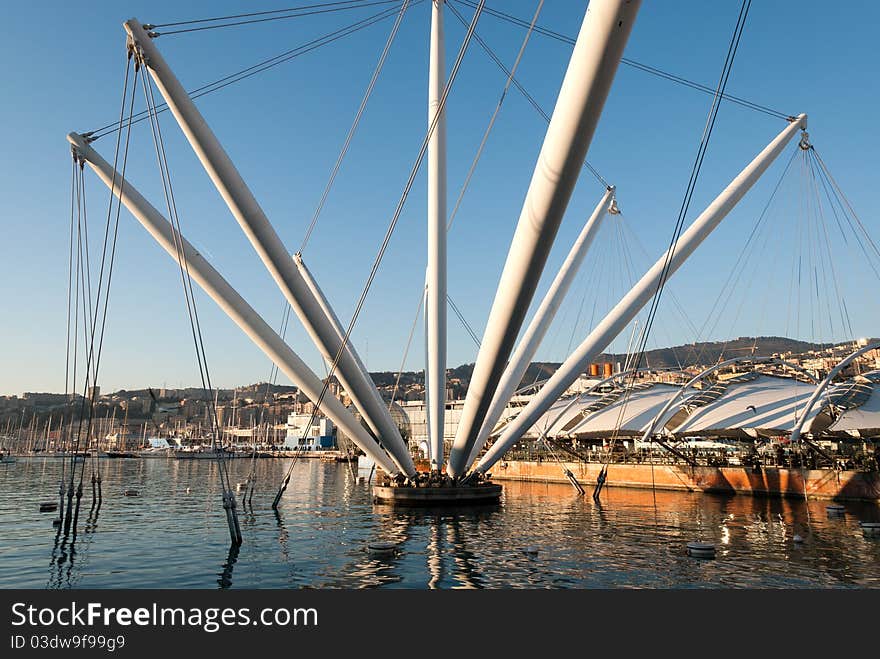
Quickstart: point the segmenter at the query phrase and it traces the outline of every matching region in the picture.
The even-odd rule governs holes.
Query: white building
[[[287,432],[284,444],[284,448],[288,450],[303,450],[316,451],[336,448],[335,426],[329,418],[323,417],[316,417],[310,427],[309,424],[312,419],[312,414],[296,413],[288,414]]]

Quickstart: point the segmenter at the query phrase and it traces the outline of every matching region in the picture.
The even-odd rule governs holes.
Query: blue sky
[[[2,213],[0,393],[64,390],[70,163],[66,132],[90,130],[113,121],[118,112],[124,63],[123,19],[160,23],[279,7],[245,2],[7,3],[0,55],[4,99],[0,106],[5,143],[0,186]],[[754,2],[727,91],[787,113],[808,112],[811,139],[872,234],[879,237],[876,200],[878,132],[873,123],[878,101],[876,27],[880,22],[880,5],[867,1],[840,12],[821,2]],[[198,100],[199,106],[291,251],[298,249],[392,23],[387,21]],[[617,189],[626,229],[607,223],[537,358],[560,361],[625,290],[628,257],[639,274],[660,255],[672,231],[710,101],[709,97],[621,65],[587,158]],[[422,2],[408,14],[304,257],[343,321],[348,321],[422,140],[426,123],[428,5]],[[817,246],[804,239],[805,195],[797,170],[781,186],[753,265],[722,311],[709,312],[790,153],[786,153],[669,284],[690,320],[677,313],[671,297],[664,302],[650,346],[759,334],[783,334],[821,340],[850,338],[827,318],[840,314],[837,297],[811,304],[806,286],[791,291],[798,244],[812,250],[814,263],[823,263]],[[123,213],[100,382],[105,389],[194,385],[198,375],[176,266],[130,215]],[[449,238],[449,292],[479,336],[482,332],[546,124],[518,93],[510,91]],[[162,120],[184,233],[271,324],[278,327],[283,306],[280,294],[167,113]],[[425,171],[423,166],[355,331],[354,342],[371,370],[397,370],[419,299],[425,263]],[[740,2],[644,2],[625,56],[711,86],[716,84]],[[159,38],[158,45],[186,88],[197,87],[377,11],[369,9]],[[502,72],[472,43],[448,105],[450,209],[505,82]],[[780,120],[724,103],[687,221],[697,214],[784,125]],[[271,367],[266,359],[206,296],[197,296],[213,380],[220,387],[265,380]],[[880,335],[875,276],[839,234],[829,247],[855,335]],[[571,47],[534,34],[516,77],[548,111],[552,109]],[[587,172],[578,182],[536,298],[536,304],[603,189]],[[129,180],[159,208],[163,206],[148,127],[144,122],[134,128],[128,168]],[[477,30],[510,66],[525,31],[484,15]],[[539,23],[575,37],[586,2],[547,0]],[[477,347],[450,313],[449,365],[474,361]],[[107,206],[107,188],[87,173],[91,233],[100,235]],[[316,370],[321,368],[317,352],[295,319],[286,338]],[[532,0],[489,1],[488,5],[528,19],[538,4]],[[451,67],[465,30],[447,14],[447,59]],[[423,368],[423,341],[415,340],[405,368]],[[112,160],[113,141],[108,136],[94,146]],[[691,325],[713,329],[697,337]],[[628,335],[613,344],[624,351]]]

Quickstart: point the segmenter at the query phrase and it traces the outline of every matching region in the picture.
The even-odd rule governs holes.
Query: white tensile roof
[[[577,394],[578,401],[569,407],[572,401],[571,397],[562,398],[554,402],[552,406],[543,414],[530,430],[530,434],[538,435],[546,430],[549,436],[555,436],[560,429],[576,416],[580,414],[581,410],[599,399],[599,395],[583,394]]]
[[[732,382],[718,399],[704,406],[694,409],[684,422],[670,431],[674,434],[697,434],[722,433],[732,430],[739,430],[755,437],[756,430],[768,433],[786,433],[791,432],[808,400],[815,390],[815,385],[787,378],[764,375],[759,375],[753,379],[743,382]],[[815,417],[823,408],[821,402],[816,404],[810,414],[810,418]]]
[[[601,409],[591,412],[573,427],[563,431],[563,428],[582,414],[583,410],[599,401],[603,395],[596,393],[579,395],[577,402],[566,410],[572,399],[568,398],[557,401],[533,426],[530,433],[536,435],[546,431],[549,436],[571,435],[607,434],[614,431],[620,422],[621,431],[630,434],[643,432],[667,401],[680,390],[680,386],[661,383],[657,383],[646,386],[642,385],[632,390],[625,397],[618,389],[619,397]],[[670,412],[670,416],[678,410],[675,406]]]
[[[853,434],[859,434],[853,431],[865,430],[880,431],[880,391],[878,391],[878,380],[880,380],[880,372],[873,371],[858,379],[863,386],[865,393],[871,392],[860,406],[845,411],[827,430],[834,432],[845,432]]]
[[[592,413],[566,434],[583,436],[613,432],[619,426],[619,432],[628,435],[644,433],[655,417],[673,396],[681,390],[679,386],[662,383],[658,383],[647,389],[631,391],[628,396],[623,396],[606,407]],[[678,411],[678,406],[673,406],[666,415],[667,419]]]
[[[691,392],[669,410],[657,426],[658,431],[685,406],[691,413],[669,432],[676,435],[750,436],[788,434],[792,431],[817,385],[786,377],[756,373],[715,386],[707,392],[711,400],[712,389],[723,388],[718,398],[700,406],[687,406],[696,399],[706,400],[706,389]],[[556,401],[532,428],[529,434],[535,436],[545,432],[550,436],[607,436],[616,431],[627,436],[644,433],[660,410],[681,390],[679,385],[660,383],[639,383],[625,397],[618,388],[616,397],[609,394],[606,405],[586,414],[585,409],[598,403],[604,394],[597,392],[579,395],[573,406],[571,397]],[[831,410],[845,410],[826,430],[857,435],[859,431],[880,431],[880,370],[832,385],[815,404],[802,428],[808,433],[815,419],[824,412],[822,427],[830,421],[827,413]]]

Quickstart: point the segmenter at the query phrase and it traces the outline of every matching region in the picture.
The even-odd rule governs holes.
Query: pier
[[[880,502],[880,473],[873,471],[786,468],[764,466],[757,468],[749,466],[731,467],[695,466],[658,463],[652,464],[611,463],[608,467],[607,487],[615,487],[761,496],[857,501]],[[510,480],[529,482],[569,483],[563,468],[570,470],[582,484],[596,485],[603,463],[533,461],[511,460],[499,462],[492,471],[492,479],[501,481]]]

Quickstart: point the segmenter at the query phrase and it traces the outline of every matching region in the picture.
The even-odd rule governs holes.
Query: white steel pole
[[[292,261],[288,252],[263,211],[220,143],[140,23],[134,18],[123,23],[143,62],[203,166],[273,278],[321,352],[332,362],[341,345],[340,337],[324,315]],[[396,426],[384,405],[378,419],[371,414],[369,404],[375,386],[350,356],[357,352],[352,344],[349,351],[344,351],[337,367],[337,376],[362,414],[381,432],[380,440],[402,465],[408,452]]]
[[[526,314],[560,223],[577,180],[640,5],[640,0],[591,0],[585,14],[534,171],[498,286],[476,362],[447,468],[453,478],[463,473],[497,386]]]
[[[321,380],[214,268],[183,237],[179,236],[190,275],[200,286],[249,337],[313,402],[317,401],[323,386]],[[179,263],[172,225],[135,188],[118,173],[78,134],[70,133],[67,138],[78,154],[108,187],[113,186],[113,192],[165,250]],[[325,395],[322,405],[324,413],[339,427],[368,455],[390,474],[395,475],[404,471],[382,449],[364,428],[335,396]]]
[[[431,383],[426,382],[426,411],[428,420],[431,471],[440,471],[444,458],[444,431],[446,396],[447,310],[447,256],[446,124],[445,109],[440,114],[428,145],[428,230],[426,331],[427,335],[427,371]],[[432,125],[438,112],[445,83],[443,11],[444,0],[432,0],[428,102],[428,127]]]
[[[484,473],[522,436],[577,378],[584,369],[625,327],[639,312],[655,293],[667,261],[667,251],[598,325],[560,367],[539,392],[511,423],[499,439],[483,457],[474,469]],[[757,156],[748,165],[703,212],[679,238],[671,249],[673,253],[669,260],[667,276],[671,276],[735,206],[786,146],[798,130],[806,129],[806,115],[802,114],[794,120]]]
[[[345,336],[345,330],[302,258],[302,254],[296,253],[293,258],[295,265],[314,298],[317,302],[327,322],[332,325],[338,336],[340,346]],[[375,435],[381,442],[383,438],[391,436],[390,432],[400,433],[395,422],[393,430],[374,425],[373,420],[384,418],[387,407],[376,387],[374,386],[365,391],[367,399],[361,399],[355,404],[358,409],[366,409],[370,414],[364,416],[366,422]],[[402,451],[392,450],[392,446],[387,448],[401,465],[402,469],[409,475],[415,474],[415,467],[408,449]],[[356,365],[358,369],[369,377],[367,369],[356,352],[352,351],[350,340],[345,347],[346,354]],[[328,363],[328,368],[332,365],[333,355]],[[344,381],[340,378],[343,385],[347,387]],[[401,436],[401,444],[405,445]]]
[[[613,199],[615,190],[613,186],[607,189],[578,236],[513,354],[499,382],[485,419],[467,463],[470,465],[492,432],[521,381],[569,289],[599,229]]]
[[[428,316],[426,312],[423,319],[425,324],[424,339],[424,345],[425,367],[424,375],[425,391],[425,408],[424,412],[425,416],[425,437],[427,449],[427,457],[429,464],[434,462],[432,457],[431,436],[431,421],[428,409],[428,401],[430,397],[429,393],[431,381],[428,354],[429,356],[429,347]],[[427,310],[428,298],[428,290],[426,282],[423,294],[423,307]],[[427,283],[427,270],[425,280]]]

